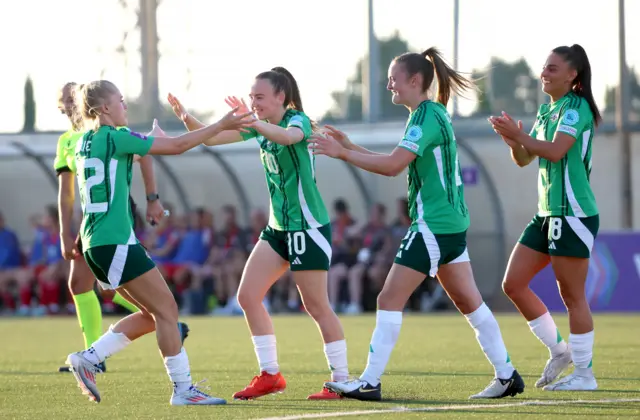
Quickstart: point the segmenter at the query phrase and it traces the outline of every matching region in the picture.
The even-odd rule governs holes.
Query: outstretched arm
[[[396,147],[391,154],[378,154],[364,153],[353,150],[346,150],[339,158],[356,166],[364,170],[386,176],[394,177],[400,174],[416,158],[415,154],[405,149]]]
[[[391,154],[374,154],[364,153],[354,150],[350,150],[344,147],[331,136],[326,136],[316,133],[309,140],[310,144],[309,148],[315,154],[322,154],[343,160],[352,164],[364,170],[386,176],[396,176],[400,173],[416,158],[416,154],[401,147],[396,147]]]
[[[236,115],[237,109],[233,109],[217,122],[203,128],[174,137],[167,136],[158,126],[156,120],[154,120],[154,127],[151,134],[154,134],[150,137],[132,132],[118,131],[114,134],[114,138],[117,152],[121,154],[136,154],[143,156],[147,154],[158,155],[175,155],[183,153],[201,144],[206,140],[226,130],[236,130],[247,126],[253,119],[250,113]]]
[[[169,92],[168,100],[175,114],[184,124],[188,131],[195,131],[206,127],[207,126],[189,113],[186,110],[179,100]],[[232,143],[241,141],[242,137],[239,131],[235,130],[223,130],[202,142],[205,146],[213,146]],[[240,111],[243,115],[246,112]]]
[[[251,124],[251,127],[270,141],[280,145],[287,146],[295,144],[303,140],[304,134],[302,129],[294,126],[285,128],[263,121],[258,120]]]
[[[374,155],[385,155],[380,153],[375,152],[353,143],[345,133],[330,125],[325,125],[321,131],[322,132],[332,137],[345,148],[349,150],[355,151],[363,154]]]

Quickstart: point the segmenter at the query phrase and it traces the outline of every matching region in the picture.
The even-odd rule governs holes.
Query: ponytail
[[[431,47],[420,54],[414,53],[405,53],[395,58],[394,62],[403,63],[408,74],[412,76],[418,73],[422,73],[423,79],[422,88],[423,92],[427,91],[433,83],[434,78],[437,78],[437,85],[436,100],[443,105],[447,105],[452,93],[460,95],[466,90],[475,88],[473,82],[463,76],[463,75],[452,68],[445,62],[439,50],[435,47]]]
[[[590,63],[586,52],[583,47],[578,44],[573,44],[571,47],[563,46],[555,48],[552,52],[562,56],[572,69],[577,71],[576,77],[572,82],[571,90],[577,95],[585,99],[587,102],[594,118],[594,123],[596,126],[601,122],[602,118],[594,98],[592,90],[591,81],[592,75]]]
[[[293,76],[288,70],[283,67],[275,67],[270,70],[282,75],[287,79],[288,87],[289,99],[288,103],[285,103],[285,106],[299,111],[304,112],[302,103],[301,96],[297,82]]]
[[[474,88],[474,84],[448,65],[443,59],[441,54],[437,48],[431,47],[423,52],[422,56],[430,61],[433,65],[438,84],[437,93],[436,92],[437,101],[446,106],[450,97],[452,92],[460,96],[466,90]]]

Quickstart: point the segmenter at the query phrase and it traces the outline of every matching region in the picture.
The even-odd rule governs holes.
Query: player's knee
[[[526,287],[514,281],[510,281],[510,277],[506,277],[502,283],[502,289],[505,294],[510,298],[518,297]]]
[[[377,298],[377,308],[380,310],[387,310],[391,311],[402,310],[404,306],[404,303],[400,304],[394,293],[387,289],[388,290],[383,289],[379,294]]]
[[[468,293],[464,292],[459,292],[457,293],[449,293],[450,298],[458,310],[463,314],[469,314],[475,311],[482,303],[482,299],[480,295],[472,292]]]
[[[76,270],[72,270],[69,277],[68,287],[72,295],[76,295],[88,292],[93,289],[94,281],[93,277],[89,277],[81,276]]]
[[[178,307],[175,299],[171,298],[172,299],[162,299],[165,301],[161,304],[155,304],[151,307],[147,307],[147,310],[150,314],[156,321],[161,320],[169,322],[175,322],[177,323],[179,315]]]
[[[241,287],[238,291],[237,296],[237,300],[240,307],[243,311],[250,310],[262,304],[262,297],[258,296],[255,292]]]
[[[584,288],[569,287],[561,282],[559,288],[560,294],[567,309],[569,312],[573,309],[577,309],[587,304]]]
[[[327,316],[333,316],[333,310],[330,305],[328,299],[308,299],[304,298],[304,306],[307,313],[315,320],[321,319]]]

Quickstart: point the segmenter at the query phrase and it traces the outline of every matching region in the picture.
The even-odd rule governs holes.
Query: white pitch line
[[[524,401],[513,403],[491,404],[465,404],[410,408],[402,406],[388,409],[380,409],[351,411],[333,412],[313,413],[276,417],[261,418],[257,420],[287,420],[310,419],[353,416],[382,414],[391,413],[428,412],[466,410],[478,410],[490,408],[506,408],[532,406],[548,406],[571,405],[590,404],[597,403],[604,404],[627,403],[640,403],[640,398],[633,398],[631,399],[612,399],[590,400],[536,400]]]

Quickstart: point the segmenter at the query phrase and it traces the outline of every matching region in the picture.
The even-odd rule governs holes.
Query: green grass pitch
[[[191,332],[186,344],[195,381],[207,378],[213,394],[228,399],[229,405],[206,407],[170,407],[169,401],[171,390],[153,335],[144,337],[107,362],[108,372],[97,379],[103,402],[93,404],[80,393],[71,374],[56,372],[68,353],[82,349],[82,338],[74,318],[21,319],[11,318],[0,319],[0,419],[183,419],[340,418],[407,419],[431,418],[446,419],[577,419],[583,417],[603,419],[640,419],[640,315],[599,315],[595,317],[596,335],[594,366],[600,390],[586,393],[551,393],[536,389],[534,385],[546,361],[547,351],[530,332],[523,318],[516,315],[500,315],[498,319],[512,360],[526,382],[526,392],[515,398],[490,401],[468,401],[468,396],[483,389],[492,378],[492,369],[476,343],[474,334],[463,317],[456,314],[442,315],[407,315],[396,347],[383,380],[383,403],[365,403],[347,400],[310,402],[305,399],[308,394],[318,391],[329,376],[320,337],[311,319],[306,316],[278,316],[274,318],[278,343],[280,367],[288,382],[286,393],[251,401],[231,401],[231,395],[245,386],[257,372],[258,368],[247,328],[242,318],[187,318]],[[369,341],[375,322],[375,316],[342,317],[347,338],[351,375],[358,375],[365,366]],[[562,335],[568,336],[566,315],[556,315]],[[105,319],[105,328],[117,319]]]

